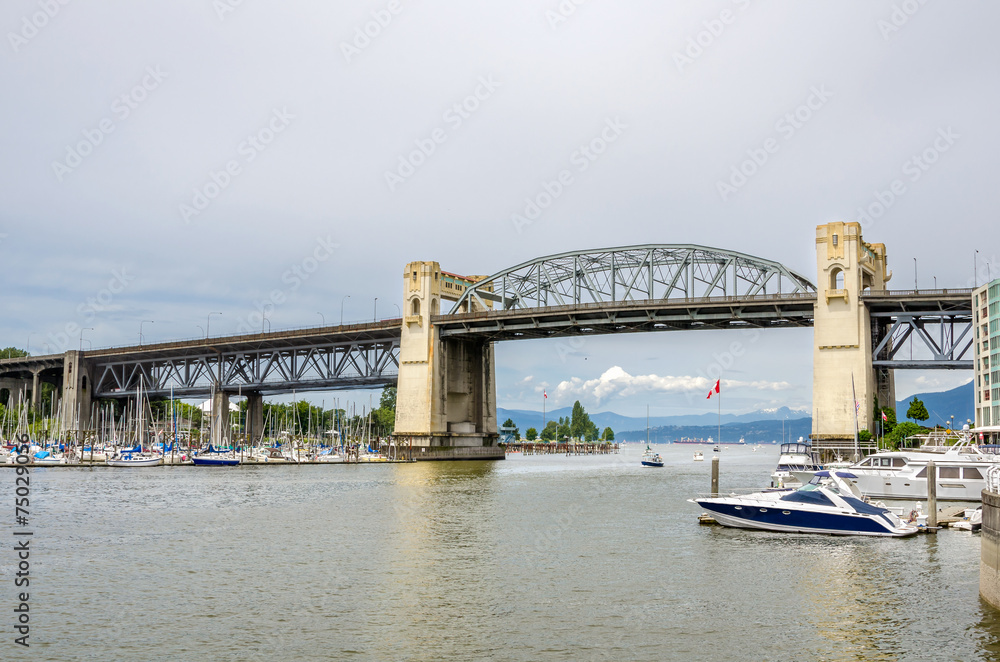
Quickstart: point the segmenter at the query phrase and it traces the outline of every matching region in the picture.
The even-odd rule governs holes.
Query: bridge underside
[[[432,318],[442,338],[484,338],[495,341],[582,335],[708,329],[782,328],[812,326],[815,295],[810,293],[742,297],[712,297],[695,299],[647,300],[597,304],[581,304],[540,308],[443,315]]]

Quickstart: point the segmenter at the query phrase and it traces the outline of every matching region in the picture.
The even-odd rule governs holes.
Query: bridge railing
[[[741,304],[816,301],[816,294],[812,292],[801,292],[799,293],[769,294],[745,296],[724,296],[634,300],[623,301],[593,302],[552,306],[503,309],[439,315],[432,318],[436,322],[443,322],[463,320],[488,319],[493,316],[506,315],[515,316],[527,313],[536,314],[549,314],[565,312],[576,312],[592,310],[644,308],[657,305],[682,307],[686,305],[713,304]]]
[[[284,327],[264,332],[254,332],[222,336],[196,337],[191,337],[157,343],[124,346],[120,345],[100,346],[85,350],[84,354],[91,354],[113,350],[126,351],[145,351],[167,349],[194,343],[242,342],[272,338],[285,334],[312,331],[316,332],[347,333],[360,331],[389,329],[401,326],[402,318],[384,318],[374,322],[359,322],[341,325]]]
[[[867,290],[862,293],[862,297],[907,296],[971,296],[973,288],[949,288],[947,289],[928,289],[906,290]]]

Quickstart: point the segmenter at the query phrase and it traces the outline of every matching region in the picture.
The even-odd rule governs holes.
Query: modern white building
[[[978,429],[1000,426],[1000,279],[996,279],[972,291],[972,302],[974,326],[975,426]]]

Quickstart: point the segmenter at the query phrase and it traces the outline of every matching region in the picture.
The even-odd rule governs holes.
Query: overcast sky
[[[135,343],[141,329],[147,342],[199,336],[211,311],[211,334],[235,332],[278,292],[269,320],[273,329],[340,321],[398,316],[403,266],[410,260],[437,260],[448,272],[490,274],[531,258],[570,250],[648,243],[691,243],[738,250],[778,261],[815,280],[814,227],[835,220],[854,220],[881,195],[885,212],[865,223],[865,239],[886,244],[896,288],[911,288],[916,257],[921,287],[971,286],[974,248],[984,280],[988,262],[1000,274],[997,240],[998,81],[1000,5],[985,2],[789,1],[669,2],[646,0],[510,0],[487,2],[180,0],[165,2],[9,0],[0,8],[1,49],[0,254],[3,258],[2,345],[29,346],[34,355],[78,347],[83,326],[83,348]],[[725,364],[726,410],[811,405],[812,330],[785,330],[740,340],[733,332],[666,333],[498,345],[498,402],[505,407],[540,409],[540,389],[548,388],[552,408],[580,399],[592,410],[668,414],[714,409],[704,398],[712,366]],[[971,379],[971,372],[899,373],[898,395],[950,387]],[[573,178],[530,225],[514,219],[564,169]],[[751,177],[733,182],[733,169],[755,154],[760,164]],[[735,339],[745,346],[731,366],[723,353]],[[601,153],[579,151],[596,140]]]

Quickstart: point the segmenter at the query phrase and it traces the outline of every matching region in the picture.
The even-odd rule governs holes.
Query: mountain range
[[[722,414],[722,440],[734,440],[744,436],[747,442],[760,443],[781,439],[783,421],[785,439],[807,437],[811,432],[811,411],[782,407],[743,414]],[[974,417],[973,386],[970,382],[948,391],[917,394],[897,402],[897,419],[902,421],[911,400],[916,397],[923,401],[930,415],[925,425],[944,424],[954,415],[957,426]],[[649,417],[650,439],[664,441],[686,437],[697,438],[718,437],[718,414],[706,413],[674,416]],[[646,440],[646,418],[627,416],[608,411],[589,414],[590,418],[600,430],[610,426],[619,440]],[[498,423],[511,418],[522,434],[531,426],[540,431],[543,426],[543,414],[539,411],[497,408]],[[572,416],[572,407],[563,407],[546,412],[545,421]]]

